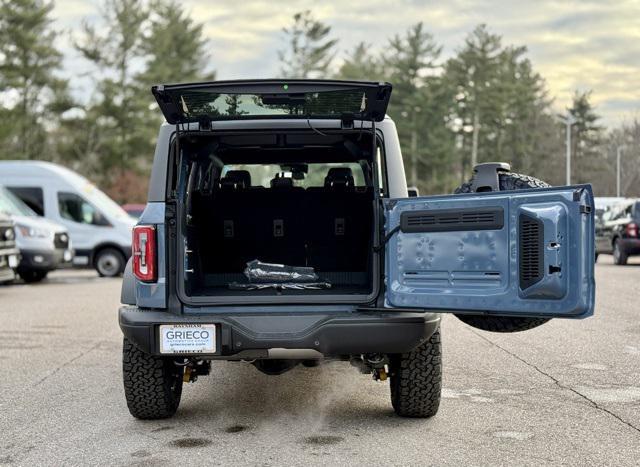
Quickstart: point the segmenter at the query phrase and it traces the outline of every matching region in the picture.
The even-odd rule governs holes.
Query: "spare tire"
[[[461,315],[456,314],[455,316],[465,323],[475,328],[487,331],[509,333],[528,330],[539,326],[549,321],[549,318],[538,318],[495,316]],[[535,188],[543,188],[551,186],[545,182],[533,177],[516,173],[505,172],[499,174],[499,187],[500,191],[504,191]],[[455,190],[456,194],[473,192],[472,187],[472,181],[463,184]]]

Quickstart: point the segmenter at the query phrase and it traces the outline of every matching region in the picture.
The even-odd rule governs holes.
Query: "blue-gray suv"
[[[440,313],[452,313],[471,326],[488,331],[513,332],[537,327],[552,318],[586,318],[594,313],[594,199],[589,184],[552,188],[540,180],[511,172],[507,163],[477,165],[473,178],[451,195],[409,197],[396,126],[385,114],[393,87],[389,83],[299,80],[256,80],[153,86],[152,91],[167,121],[159,130],[147,205],[133,233],[133,253],[125,271],[119,320],[124,336],[123,362],[125,395],[130,412],[139,419],[172,417],[179,405],[183,384],[206,374],[218,360],[245,362],[268,374],[279,374],[301,364],[312,367],[329,360],[347,361],[380,381],[389,380],[393,409],[403,417],[431,417],[439,410],[441,386]]]

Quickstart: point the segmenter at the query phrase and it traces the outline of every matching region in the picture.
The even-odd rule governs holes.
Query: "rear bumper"
[[[124,336],[145,352],[159,356],[158,326],[162,324],[218,324],[218,353],[207,357],[232,360],[241,359],[267,358],[269,349],[311,349],[326,356],[334,356],[376,353],[397,353],[408,352],[429,338],[439,325],[440,319],[438,314],[419,312],[375,312],[261,313],[252,314],[246,313],[198,315],[176,315],[165,312],[141,309],[135,306],[122,306],[119,310],[119,323]]]
[[[621,239],[621,245],[625,252],[629,255],[636,255],[640,254],[640,239],[628,238],[624,238],[626,239]]]

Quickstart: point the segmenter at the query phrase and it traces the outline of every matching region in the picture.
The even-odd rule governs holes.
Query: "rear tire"
[[[614,264],[619,265],[626,265],[628,260],[628,255],[621,243],[619,239],[615,239],[613,247],[613,254]]]
[[[96,255],[94,261],[94,265],[96,270],[101,277],[115,277],[120,275],[124,271],[125,265],[125,259],[123,254],[118,250],[114,248],[106,248],[99,251]]]
[[[524,331],[537,327],[550,320],[546,318],[507,317],[499,316],[488,316],[460,315],[456,314],[455,316],[465,323],[475,328],[487,331],[508,333]],[[524,189],[549,187],[550,185],[543,181],[533,177],[516,173],[507,172],[499,174],[499,185],[500,191],[506,191]],[[472,181],[463,184],[455,190],[455,194],[462,193],[472,193]]]
[[[131,343],[128,339],[124,338],[123,343],[123,372],[124,388],[127,405],[131,415],[139,419],[161,419],[168,418],[174,415],[178,408],[182,393],[184,369],[174,363],[173,359],[154,356],[143,352]]]
[[[22,280],[26,283],[36,283],[41,281],[47,277],[49,271],[35,270],[18,270],[18,274]]]
[[[434,416],[438,411],[441,398],[442,375],[441,337],[439,328],[428,340],[408,353],[391,356],[390,361],[390,379],[391,401],[396,414],[402,417],[425,418]]]

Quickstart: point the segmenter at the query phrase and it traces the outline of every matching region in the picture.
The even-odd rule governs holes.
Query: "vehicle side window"
[[[39,216],[44,216],[44,197],[42,188],[38,187],[19,187],[7,186],[6,188],[19,198]]]
[[[110,225],[109,221],[92,205],[80,196],[74,193],[64,192],[58,192],[58,201],[59,211],[62,218],[75,222],[92,225],[105,226]]]

